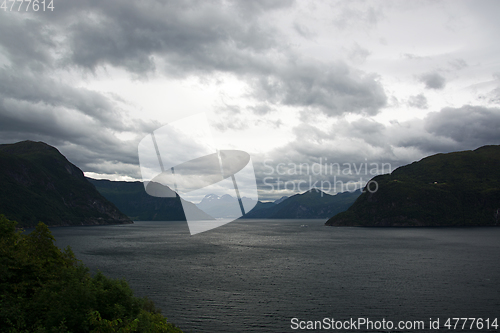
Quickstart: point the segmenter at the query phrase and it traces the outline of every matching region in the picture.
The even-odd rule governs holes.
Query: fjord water
[[[440,318],[441,328],[448,317],[500,318],[500,228],[372,228],[326,227],[323,220],[249,220],[236,222],[190,237],[186,222],[137,222],[132,225],[51,228],[59,247],[70,245],[79,259],[94,271],[98,269],[108,276],[127,279],[137,296],[149,296],[168,319],[187,332],[297,332],[291,329],[291,319],[318,320],[333,318],[337,320],[364,317],[374,320],[421,320],[428,324],[429,318]]]

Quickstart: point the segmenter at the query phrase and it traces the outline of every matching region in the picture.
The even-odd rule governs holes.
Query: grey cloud
[[[310,64],[299,59],[289,50],[274,29],[254,17],[248,20],[240,20],[230,7],[226,13],[217,6],[203,6],[194,13],[175,8],[160,18],[156,17],[135,21],[133,32],[125,22],[129,19],[119,20],[114,13],[108,13],[104,25],[112,25],[107,31],[85,21],[78,23],[87,27],[75,26],[74,35],[71,39],[74,44],[73,51],[73,60],[80,64],[91,67],[97,65],[101,60],[138,71],[148,70],[155,66],[149,55],[165,56],[166,69],[169,74],[182,75],[195,71],[201,73],[215,71],[235,73],[253,82],[254,94],[257,98],[264,97],[268,102],[297,106],[312,106],[321,108],[327,114],[334,115],[350,112],[373,114],[377,113],[379,108],[385,105],[386,98],[382,87],[372,76],[357,72],[343,64],[334,64],[325,72],[322,64]],[[267,53],[277,51],[282,54],[281,59],[276,60]],[[359,56],[366,51],[360,48],[355,50]],[[86,29],[96,30],[90,34]],[[98,38],[97,43],[92,43],[94,38]],[[90,49],[86,45],[95,45]],[[284,2],[279,7],[290,3]]]
[[[391,141],[396,150],[401,148],[405,151],[410,151],[414,150],[419,151],[422,157],[436,153],[443,153],[477,148],[485,145],[496,144],[500,144],[500,133],[497,128],[500,128],[500,109],[496,108],[489,108],[478,106],[465,105],[459,108],[444,108],[438,112],[431,112],[423,119],[415,119],[400,123],[394,123],[388,130],[386,134]]]
[[[23,66],[79,66],[93,71],[99,66],[111,65],[124,68],[128,71],[142,75],[157,69],[157,57],[166,59],[172,75],[185,75],[193,71],[214,70],[224,70],[241,66],[238,59],[242,50],[259,53],[282,46],[274,28],[259,18],[268,10],[278,10],[292,5],[294,1],[217,1],[209,3],[205,1],[161,2],[151,0],[138,2],[127,2],[112,0],[104,2],[79,0],[75,1],[68,0],[59,6],[57,11],[49,15],[45,13],[14,15],[4,15],[0,21],[0,42],[11,60]]]
[[[75,87],[37,71],[29,71],[22,68],[6,66],[0,70],[0,142],[15,142],[25,140],[43,141],[60,148],[67,157],[85,171],[102,172],[99,166],[111,163],[129,167],[137,164],[137,143],[140,136],[159,126],[154,122],[148,122],[138,119],[127,119],[126,115],[112,96],[108,96],[88,89]],[[116,136],[116,132],[135,132],[138,138],[128,141],[121,141]],[[102,164],[95,164],[100,160]]]
[[[123,129],[118,112],[110,100],[101,94],[82,88],[74,88],[41,74],[37,73],[28,73],[17,70],[0,69],[0,98],[6,98],[33,103],[31,104],[42,103],[54,107],[62,107],[79,110],[83,113],[108,123],[112,127]]]
[[[414,161],[426,156],[439,152],[448,152],[456,150],[456,142],[449,138],[441,137],[432,134],[426,131],[424,127],[425,123],[423,119],[413,119],[405,122],[393,122],[385,134],[390,139],[394,150],[398,152],[399,158],[403,158],[405,156],[416,156],[416,158],[411,159]]]
[[[449,61],[450,66],[455,70],[460,70],[464,68],[468,67],[468,66],[467,62],[463,59],[459,59],[461,58],[457,59],[456,59]]]
[[[224,106],[217,109],[216,112],[219,116],[218,118],[210,120],[211,125],[223,132],[230,129],[235,130],[241,130],[249,127],[249,125],[245,118],[244,110],[243,110],[237,105],[233,105],[225,104]]]
[[[99,122],[100,126],[115,130],[124,131],[142,132],[151,130],[157,124],[144,122],[143,120],[138,119],[128,122],[126,120],[126,114],[120,108],[117,102],[124,102],[119,100],[115,100],[112,95],[108,96],[101,93],[80,87],[73,87],[68,84],[50,77],[50,75],[27,71],[17,68],[4,68],[0,70],[0,102],[7,100],[34,106],[39,105],[43,106],[48,113],[55,108],[72,110],[92,118],[94,120]]]
[[[270,104],[265,103],[261,103],[253,106],[250,106],[249,109],[253,111],[255,114],[260,115],[265,115],[271,113],[275,111],[276,110],[269,105]]]
[[[109,66],[118,67],[135,75],[148,75],[153,72],[176,77],[212,75],[220,73],[233,74],[250,85],[250,95],[260,101],[252,111],[258,114],[266,114],[282,105],[302,107],[313,112],[319,111],[334,117],[347,113],[375,114],[386,105],[387,97],[376,76],[358,71],[344,63],[318,63],[299,57],[266,18],[266,11],[283,9],[294,4],[290,1],[212,1],[159,2],[151,0],[142,2],[66,0],[52,13],[10,15],[0,14],[0,42],[2,53],[7,59],[7,63],[0,71],[0,140],[6,141],[31,139],[44,141],[62,148],[74,163],[93,172],[110,172],[110,164],[121,170],[133,170],[137,163],[137,144],[142,134],[156,128],[158,124],[123,119],[122,101],[105,94],[74,86],[58,77],[58,72],[92,75],[92,71]],[[374,8],[360,9],[348,6],[338,11],[339,27],[354,24],[377,24],[381,14]],[[381,131],[373,124],[360,122],[351,126],[354,133],[372,134],[359,142],[377,144]],[[219,124],[243,129],[247,123],[238,113],[250,112],[229,107],[226,112],[230,116],[238,115],[230,124]],[[299,150],[298,157],[313,153],[328,154],[325,148],[297,143],[293,148]],[[116,133],[124,131],[137,133],[138,138],[128,141],[117,140]],[[328,141],[326,137],[317,137],[318,140]]]
[[[399,107],[400,105],[400,103],[398,99],[393,95],[389,97],[388,102],[388,106],[393,107]]]
[[[430,72],[428,73],[422,74],[419,78],[420,82],[424,83],[427,89],[435,89],[439,90],[444,88],[446,83],[446,79],[438,73],[436,72]]]
[[[377,166],[381,173],[388,172],[401,165],[412,161],[414,156],[421,157],[417,154],[413,154],[410,158],[396,156],[388,143],[384,142],[385,126],[375,121],[366,119],[360,119],[352,122],[341,120],[337,122],[328,130],[322,130],[313,125],[303,123],[294,128],[295,140],[262,156],[252,156],[257,179],[257,184],[261,194],[266,194],[266,199],[276,199],[283,195],[290,195],[284,192],[265,193],[271,184],[277,187],[279,178],[282,188],[284,182],[290,182],[289,185],[302,183],[301,191],[309,190],[309,184],[320,188],[323,180],[324,190],[328,190],[328,184],[333,185],[337,181],[336,191],[342,191],[347,190],[339,185],[340,183],[357,182],[362,178],[365,183],[374,176]],[[348,174],[349,168],[353,169],[352,174]],[[364,168],[366,162],[368,168],[367,173]],[[383,172],[382,167],[383,162],[386,168]]]
[[[280,9],[284,8],[289,7],[294,4],[295,0],[264,0],[246,1],[235,1],[233,5],[240,7],[243,13],[252,13],[257,14],[265,11],[272,10]]]
[[[241,50],[259,53],[274,48],[280,44],[274,29],[257,20],[262,8],[274,7],[264,1],[244,5],[247,2],[234,2],[226,5],[222,2],[210,3],[201,1],[182,3],[173,2],[160,5],[152,1],[135,5],[128,3],[114,2],[114,6],[106,6],[94,12],[97,18],[93,20],[87,18],[78,20],[70,26],[69,40],[71,47],[69,56],[72,62],[87,68],[92,68],[107,63],[123,67],[130,71],[139,73],[154,70],[156,66],[153,56],[165,57],[170,65],[167,69],[172,70],[178,65],[184,73],[207,70],[233,70],[241,66],[239,58]],[[284,1],[278,8],[289,3]],[[251,12],[241,12],[250,8]],[[173,74],[183,75],[180,71]],[[242,21],[243,13],[247,14]]]
[[[74,110],[70,110],[62,107],[54,107],[38,103],[34,104],[23,101],[8,99],[2,99],[0,106],[0,139],[17,137],[19,141],[29,139],[46,138],[47,143],[56,142],[71,145],[83,151],[90,149],[102,158],[129,163],[136,160],[136,152],[121,141],[115,137],[113,129],[104,126],[94,119]],[[91,156],[86,153],[87,157],[93,158],[96,156]]]
[[[434,135],[452,139],[457,143],[457,147],[470,149],[489,144],[500,144],[500,108],[489,108],[478,106],[465,105],[460,108],[445,108],[438,112],[430,113],[425,120],[425,129]]]
[[[339,29],[356,28],[365,28],[377,24],[383,16],[383,14],[380,9],[372,6],[356,8],[360,2],[351,1],[349,2],[341,1],[331,3],[332,10],[337,14],[333,20],[333,25]]]
[[[386,128],[384,125],[377,122],[371,119],[362,118],[351,122],[343,126],[343,127],[340,131],[344,137],[354,137],[359,141],[364,143],[371,147],[376,147],[379,149],[387,151],[389,148],[389,144],[386,136],[385,135]]]
[[[367,57],[372,53],[358,44],[354,43],[350,49],[349,52],[349,58],[352,62],[356,64],[363,63],[365,62]]]
[[[385,128],[385,126],[375,121],[363,118],[360,119],[352,122],[351,125],[352,129],[356,131],[360,134],[369,135],[371,135],[382,132]]]
[[[337,63],[329,66],[325,64],[299,64],[295,66],[281,67],[275,75],[261,76],[255,84],[258,88],[257,97],[273,103],[295,106],[317,107],[328,116],[336,116],[351,112],[372,115],[376,114],[380,108],[386,105],[387,98],[381,84],[371,75],[365,75],[355,71],[344,63]]]
[[[485,96],[490,104],[500,104],[500,87],[497,87],[491,91]]]
[[[264,19],[264,10],[277,10],[292,5],[290,1],[269,2],[261,1],[250,4],[246,2],[207,2],[201,1],[160,3],[152,1],[137,3],[111,1],[104,3],[89,1],[74,2],[68,1],[63,8],[67,17],[58,16],[53,21],[47,16],[36,17],[34,26],[27,30],[28,23],[22,20],[15,21],[17,29],[33,31],[34,37],[23,41],[22,45],[32,45],[33,51],[26,47],[17,50],[15,40],[4,37],[3,44],[13,59],[27,51],[30,59],[42,59],[47,66],[78,67],[92,71],[101,66],[110,65],[123,68],[137,75],[147,75],[155,70],[169,76],[184,77],[191,75],[211,75],[222,72],[234,74],[250,83],[254,91],[249,93],[258,98],[263,97],[267,102],[296,106],[309,106],[319,108],[328,115],[338,115],[348,112],[374,114],[386,104],[386,97],[381,85],[374,76],[357,71],[343,63],[321,64],[311,63],[300,58],[289,47],[283,37]],[[353,51],[363,58],[366,50],[360,48]],[[248,6],[252,7],[249,13],[243,11]],[[43,53],[47,48],[52,51]],[[51,32],[42,34],[42,30]]]
[[[20,19],[24,17],[24,13],[20,14],[4,13],[2,11],[0,21],[0,44],[11,64],[20,68],[27,68],[32,71],[39,71],[43,70],[47,67],[53,66],[54,59],[50,50],[58,46],[53,37],[58,34],[55,27],[46,25],[44,22],[33,19]]]
[[[309,39],[313,38],[316,34],[312,32],[305,26],[297,22],[294,22],[292,26],[293,26],[293,28],[298,34],[304,38]]]
[[[411,96],[410,96],[408,100],[408,104],[409,106],[421,109],[427,109],[428,107],[427,101],[426,97],[422,94],[417,94],[419,95]]]
[[[96,22],[89,20],[79,20],[71,26],[69,40],[71,47],[70,59],[78,65],[92,69],[99,65],[108,63],[126,68],[134,72],[146,72],[160,66],[152,57],[163,59],[162,64],[169,75],[183,76],[191,73],[230,72],[254,82],[255,97],[263,97],[270,102],[298,106],[312,106],[321,108],[327,114],[336,115],[348,112],[377,113],[379,108],[385,105],[386,99],[382,86],[371,76],[355,71],[344,64],[331,64],[325,72],[323,64],[311,64],[297,58],[274,29],[259,18],[258,13],[241,20],[243,2],[231,3],[227,6],[197,2],[198,8],[194,9],[189,3],[183,6],[176,4],[145,11],[146,5],[140,4],[141,8],[118,3],[114,9],[106,7],[99,14]],[[254,5],[260,8],[281,8],[292,3],[287,1],[272,3],[262,1]],[[360,48],[353,51],[360,56],[366,56],[366,50]],[[278,60],[270,54],[277,52],[282,55]]]

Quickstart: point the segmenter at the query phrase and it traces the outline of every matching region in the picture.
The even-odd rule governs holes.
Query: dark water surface
[[[261,220],[236,222],[190,237],[186,222],[137,222],[132,225],[51,228],[59,247],[71,246],[77,257],[94,271],[98,269],[108,276],[127,279],[137,295],[151,298],[169,320],[187,332],[298,332],[291,328],[291,319],[318,320],[325,318],[344,320],[366,317],[373,321],[390,320],[396,324],[401,320],[423,320],[426,324],[426,330],[409,330],[421,332],[427,331],[429,319],[440,319],[441,328],[448,317],[500,318],[500,228],[340,228],[323,226],[324,220]],[[372,332],[385,330],[368,329]]]

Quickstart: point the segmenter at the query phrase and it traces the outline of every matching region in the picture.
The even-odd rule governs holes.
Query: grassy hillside
[[[361,195],[348,210],[331,218],[326,224],[337,226],[349,225],[362,226],[463,226],[500,225],[500,146],[485,146],[472,151],[467,151],[434,155],[395,170],[389,175],[376,176],[372,179],[378,183],[379,189],[374,193],[367,192]]]
[[[132,223],[132,221],[123,214],[111,203],[98,193],[94,187],[85,178],[82,171],[66,159],[57,149],[42,142],[23,141],[18,143],[0,145],[0,183],[2,187],[0,194],[0,213],[5,214],[8,218],[22,221],[22,227],[34,226],[41,220],[50,225],[72,225],[93,224]]]

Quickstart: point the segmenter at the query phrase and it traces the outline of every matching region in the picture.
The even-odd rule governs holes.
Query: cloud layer
[[[492,43],[498,37],[498,21],[490,14],[500,7],[494,1],[478,6],[468,1],[438,5],[430,3],[339,2],[253,1],[145,1],[141,2],[70,0],[58,4],[53,12],[0,12],[0,141],[6,143],[29,139],[44,141],[57,147],[87,173],[140,179],[136,146],[143,137],[172,119],[182,118],[185,114],[162,115],[162,103],[167,100],[171,109],[188,109],[186,115],[199,112],[200,108],[183,107],[200,98],[205,98],[203,106],[217,114],[216,129],[235,136],[234,145],[247,137],[246,148],[252,151],[262,196],[270,198],[280,195],[263,189],[264,161],[313,164],[325,159],[346,163],[390,163],[395,167],[433,153],[476,148],[482,145],[498,143],[500,71],[494,60],[498,53]],[[146,100],[128,87],[149,85],[161,93],[155,105],[155,97]],[[339,176],[345,181],[355,179],[345,174]],[[297,175],[283,175],[291,181]],[[150,112],[151,104],[160,111]],[[472,45],[464,50],[463,43]]]

